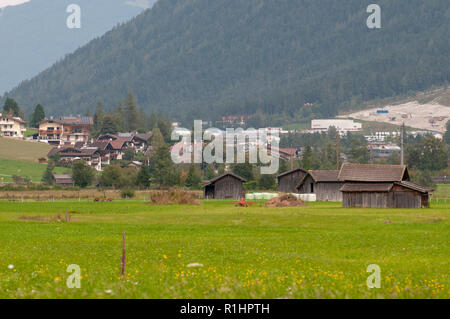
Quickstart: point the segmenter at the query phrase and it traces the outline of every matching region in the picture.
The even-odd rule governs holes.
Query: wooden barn
[[[63,187],[72,187],[74,186],[74,182],[71,175],[65,174],[59,174],[61,175],[56,174],[52,174],[53,180],[55,185]]]
[[[418,185],[409,181],[409,175],[406,166],[402,165],[383,165],[361,164],[350,164],[346,163],[342,167],[338,176],[338,180],[345,183],[340,189],[343,195],[343,207],[393,208],[420,208],[429,206],[429,194],[432,189]]]
[[[232,173],[227,173],[223,175],[213,179],[203,186],[204,190],[204,199],[240,199],[244,194],[243,189],[243,185],[246,181],[245,179]]]
[[[327,201],[342,202],[342,193],[340,189],[345,183],[338,181],[339,170],[310,170],[307,175],[304,176],[296,186],[296,192],[302,194],[316,194],[317,201]]]
[[[279,192],[290,193],[295,193],[297,192],[296,188],[300,180],[301,180],[306,176],[309,174],[308,171],[299,168],[297,169],[291,170],[281,174],[277,176],[278,186],[278,190]]]

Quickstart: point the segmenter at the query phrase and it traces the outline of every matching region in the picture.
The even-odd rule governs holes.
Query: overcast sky
[[[22,4],[23,3],[31,1],[29,0],[0,0],[0,8],[6,7],[6,6]]]

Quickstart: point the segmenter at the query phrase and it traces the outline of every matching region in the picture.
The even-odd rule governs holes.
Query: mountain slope
[[[75,2],[71,0],[32,0],[25,4],[17,6],[4,8],[1,12],[0,19],[0,37],[2,44],[0,52],[0,94],[14,87],[24,80],[28,79],[49,67],[59,59],[98,36],[103,34],[118,23],[122,23],[137,15],[143,10],[142,5],[147,2],[129,1],[128,5],[125,0],[79,0]],[[66,11],[67,5],[77,3],[81,8],[81,29],[67,29],[66,20],[69,15]],[[147,1],[148,6],[153,3]],[[129,5],[136,4],[142,6]]]
[[[366,25],[366,8],[372,1],[298,0],[226,0],[215,1],[201,0],[160,0],[154,7],[126,24],[115,28],[110,32],[86,45],[31,80],[25,82],[7,94],[16,99],[28,112],[35,103],[43,103],[48,113],[83,112],[101,100],[107,108],[111,108],[131,90],[136,94],[139,105],[150,111],[161,111],[183,122],[194,118],[209,119],[228,114],[252,114],[258,112],[274,117],[307,117],[312,115],[332,116],[340,109],[356,108],[362,101],[392,96],[448,83],[450,78],[450,46],[447,33],[450,29],[450,5],[448,0],[416,0],[378,1],[382,9],[382,30],[369,30]]]

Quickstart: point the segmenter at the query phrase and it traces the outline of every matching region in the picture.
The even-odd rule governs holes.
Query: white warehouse
[[[348,119],[315,119],[317,120],[312,120],[311,125],[311,130],[314,132],[324,132],[328,131],[330,127],[335,127],[337,131],[341,133],[345,133],[349,131],[353,132],[356,131],[360,131],[362,128],[362,124]]]

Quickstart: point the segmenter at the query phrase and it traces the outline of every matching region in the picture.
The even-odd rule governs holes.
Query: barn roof
[[[341,192],[389,192],[392,188],[394,184],[392,183],[345,183],[340,189]]]
[[[282,177],[290,174],[295,173],[299,171],[303,172],[307,174],[309,172],[305,170],[300,168],[298,168],[296,169],[290,170],[281,174],[277,176],[278,179]]]
[[[219,180],[227,176],[231,176],[235,178],[244,183],[248,181],[247,180],[235,174],[231,173],[226,173],[222,175],[211,180],[207,183],[202,186],[204,187],[208,186],[212,184],[213,184]]]
[[[398,182],[409,179],[409,175],[407,169],[405,165],[387,165],[365,164],[359,164],[345,163],[341,168],[338,177],[339,182],[340,181],[367,182]]]
[[[401,181],[394,184],[398,185],[423,193],[427,193],[433,191],[433,189],[429,187],[422,186],[409,181]]]
[[[345,192],[387,192],[391,191],[394,185],[398,185],[424,194],[432,191],[432,189],[427,187],[422,186],[408,181],[400,181],[402,182],[386,183],[346,183],[341,187],[340,191]]]
[[[310,170],[309,172],[315,182],[337,182],[338,180],[339,170]]]

